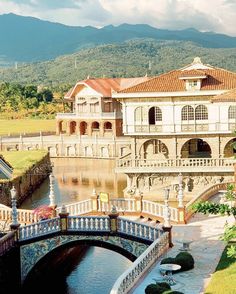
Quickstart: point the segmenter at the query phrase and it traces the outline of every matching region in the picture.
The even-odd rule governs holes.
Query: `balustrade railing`
[[[60,219],[58,218],[52,218],[54,219],[50,219],[42,221],[32,224],[20,227],[19,228],[19,241],[27,240],[30,239],[45,235],[46,235],[60,231]]]
[[[172,159],[159,160],[143,159],[132,159],[128,156],[117,160],[116,163],[116,167],[119,168],[125,168],[129,167],[131,168],[150,167],[189,167],[193,168],[202,167],[229,167],[233,166],[236,161],[235,159],[229,158],[194,158]]]
[[[92,211],[92,200],[90,199],[82,201],[75,203],[73,203],[65,205],[66,211],[67,212],[71,215],[79,215],[88,213]],[[57,207],[59,208],[56,208],[57,213],[60,213],[62,209],[62,207]]]
[[[144,251],[122,275],[118,278],[113,286],[112,291],[111,289],[110,294],[125,294],[129,292],[140,278],[163,254],[169,248],[168,233],[164,233],[160,238],[156,240]]]
[[[99,201],[99,206],[98,210],[103,212],[107,212],[111,210],[112,206],[115,206],[118,212],[136,212],[135,199],[130,199],[118,198],[116,199],[110,199],[110,201],[108,203],[102,202]]]
[[[135,237],[151,241],[153,241],[160,237],[163,233],[163,231],[161,229],[144,224],[137,222],[132,221],[127,219],[119,218],[118,219],[118,232],[124,234]]]
[[[109,232],[110,230],[110,226],[109,217],[101,216],[98,217],[94,216],[83,216],[79,217],[73,216],[69,216],[68,219],[68,231],[83,231],[90,232],[88,231],[99,232]]]
[[[0,256],[2,256],[3,255],[13,247],[14,247],[15,243],[15,232],[14,231],[7,233],[7,234],[0,238]]]
[[[146,200],[142,200],[142,212],[155,216],[159,217],[164,218],[165,214],[165,205],[158,203]],[[170,220],[173,221],[178,222],[178,209],[173,207],[169,207],[170,213]]]
[[[18,214],[18,222],[21,223],[25,224],[26,223],[30,223],[37,222],[38,220],[38,218],[36,214],[34,214],[33,210],[21,209],[19,209],[17,210]],[[0,207],[0,221],[11,221],[12,219],[12,213],[11,208],[5,207]]]

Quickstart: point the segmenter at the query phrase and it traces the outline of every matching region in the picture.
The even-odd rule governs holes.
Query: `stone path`
[[[193,256],[195,261],[195,266],[193,270],[178,273],[174,275],[174,279],[178,282],[171,289],[180,291],[186,294],[200,294],[204,293],[204,290],[208,284],[212,274],[215,270],[225,246],[224,242],[218,239],[222,235],[226,221],[230,224],[234,223],[234,218],[225,216],[224,217],[212,215],[208,216],[200,214],[196,214],[187,225],[177,225],[173,226],[173,239],[174,247],[170,249],[164,257],[175,257],[180,251],[181,243],[177,242],[181,239],[188,239],[193,241],[190,245],[190,252]],[[129,293],[136,294],[144,294],[146,286],[153,283],[157,280],[161,279],[159,268],[160,261],[155,265],[154,265],[146,276],[146,277],[141,280],[134,290]]]

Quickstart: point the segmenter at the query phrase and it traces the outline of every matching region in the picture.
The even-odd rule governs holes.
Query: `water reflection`
[[[89,159],[71,158],[53,158],[51,160],[54,165],[53,171],[55,178],[55,186],[56,202],[58,206],[61,206],[63,202],[64,204],[87,199],[91,196],[94,187],[97,193],[102,192],[109,192],[112,198],[123,197],[123,190],[126,186],[126,179],[125,175],[119,174],[115,174],[114,170],[115,164],[114,160]],[[47,179],[32,195],[29,199],[25,200],[21,207],[22,208],[34,208],[42,204],[49,204],[49,180]]]

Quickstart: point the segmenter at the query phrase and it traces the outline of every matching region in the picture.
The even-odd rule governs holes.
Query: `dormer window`
[[[189,81],[188,82],[188,88],[189,90],[194,89],[192,90],[198,89],[198,81],[196,80],[191,80]]]
[[[202,80],[207,78],[207,76],[203,70],[195,69],[184,69],[179,77],[179,79],[184,81],[185,83],[185,87],[187,91],[190,90],[200,90],[201,88],[201,86]]]

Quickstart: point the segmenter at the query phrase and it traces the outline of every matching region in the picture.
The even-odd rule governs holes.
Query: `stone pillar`
[[[110,223],[110,233],[113,234],[117,232],[118,228],[118,220],[119,212],[118,214],[117,210],[115,206],[113,206],[110,215],[109,213]]]
[[[185,207],[178,207],[178,224],[186,224],[185,209]]]
[[[62,205],[62,209],[60,213],[59,212],[60,222],[60,228],[61,232],[66,232],[68,228],[68,217],[69,213],[66,210],[65,205]]]
[[[16,202],[16,190],[14,186],[13,186],[11,190],[10,189],[11,194],[12,210],[12,223],[10,225],[10,229],[13,231],[15,231],[15,241],[17,241],[19,237],[19,232],[18,230],[20,226],[20,223],[18,221],[18,214]]]
[[[55,198],[54,187],[55,179],[53,174],[51,173],[49,176],[50,191],[49,196],[50,202],[49,206],[53,208],[53,217],[56,217],[56,210],[55,210],[57,206],[55,203]]]
[[[172,226],[170,220],[170,215],[169,202],[168,204],[170,190],[169,188],[165,188],[164,203],[165,206],[164,211],[164,220],[163,227],[162,227],[164,232],[168,232],[169,243],[169,247],[173,247],[172,238]]]
[[[142,211],[142,202],[143,196],[141,192],[137,189],[139,193],[138,193],[134,196],[135,198],[135,206],[136,212],[137,212],[141,213]]]
[[[178,176],[179,185],[177,186],[179,186],[178,189],[178,196],[177,194],[178,202],[178,208],[180,208],[184,207],[183,202],[183,178],[181,172]]]
[[[93,212],[97,212],[98,210],[98,197],[95,189],[94,188],[91,196],[92,204],[92,210]]]

